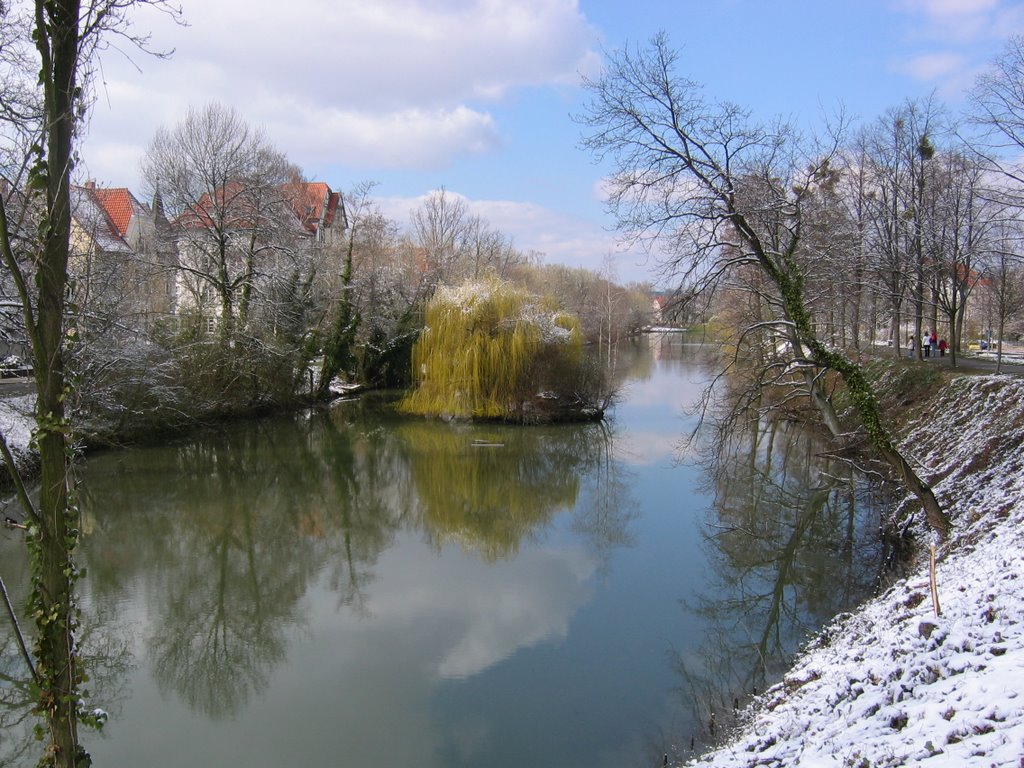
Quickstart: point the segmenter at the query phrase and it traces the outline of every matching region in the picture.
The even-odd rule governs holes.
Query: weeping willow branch
[[[521,419],[529,403],[542,391],[561,398],[570,396],[564,385],[579,380],[582,361],[582,338],[577,317],[559,310],[552,302],[540,300],[505,282],[495,281],[487,283],[468,283],[459,288],[439,291],[426,309],[425,329],[413,350],[413,367],[417,387],[399,406],[407,413],[454,418]]]

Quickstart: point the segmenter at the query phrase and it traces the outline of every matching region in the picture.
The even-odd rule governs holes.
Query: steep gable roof
[[[102,203],[94,186],[71,187],[71,196],[72,214],[78,225],[99,248],[108,253],[131,253],[131,248]]]
[[[93,187],[93,192],[100,205],[104,208],[112,223],[122,237],[126,236],[133,216],[138,216],[145,212],[143,205],[136,199],[127,188],[99,188]]]
[[[214,194],[207,192],[195,203],[179,215],[174,222],[179,227],[201,229],[219,226],[229,229],[248,229],[259,225],[266,216],[258,202],[248,200],[246,187],[242,182],[231,181]],[[303,182],[299,181],[280,186],[281,202],[289,206],[294,214],[297,226],[308,235],[316,235],[320,230],[332,227],[340,211],[342,229],[345,225],[344,210],[340,193],[334,191],[324,182]],[[224,220],[214,220],[228,214]]]
[[[297,215],[305,228],[311,233],[316,233],[321,227],[329,228],[333,225],[341,203],[341,194],[333,191],[326,182],[306,182],[299,184],[294,199],[293,206]]]

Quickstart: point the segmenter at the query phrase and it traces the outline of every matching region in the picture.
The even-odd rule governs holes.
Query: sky
[[[404,226],[428,193],[439,189],[464,198],[470,210],[512,239],[517,249],[542,253],[542,261],[611,272],[619,282],[658,281],[657,259],[620,247],[601,195],[603,169],[579,146],[582,128],[574,119],[586,101],[580,78],[597,75],[607,51],[644,44],[662,30],[681,55],[681,73],[704,85],[706,96],[747,106],[759,120],[785,116],[812,130],[838,108],[866,123],[908,99],[935,95],[954,112],[963,108],[963,93],[1013,34],[1024,34],[1024,3],[1005,0],[375,0],[170,0],[181,7],[184,26],[145,4],[132,10],[135,32],[150,35],[150,49],[173,53],[165,59],[147,55],[118,40],[102,55],[80,173],[104,186],[125,186],[146,200],[139,164],[157,128],[177,126],[189,109],[216,102],[232,107],[310,177],[343,192],[366,180],[378,183],[373,192],[384,213]]]

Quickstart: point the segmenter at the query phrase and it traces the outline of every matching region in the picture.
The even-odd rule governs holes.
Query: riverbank
[[[31,436],[34,425],[34,412],[35,394],[17,394],[0,399],[0,432],[3,436],[19,470],[23,477],[31,477],[37,472],[38,458],[35,452],[30,448]],[[7,488],[11,483],[8,472],[4,468],[0,482],[0,488]]]
[[[905,441],[922,464],[926,478],[955,521],[954,534],[940,550],[936,571],[940,615],[934,610],[926,563],[851,616],[839,617],[814,640],[781,682],[754,699],[740,717],[740,725],[727,744],[688,764],[721,768],[750,768],[757,766],[836,766],[858,768],[916,765],[933,767],[978,765],[1020,768],[1024,754],[1024,381],[1014,376],[963,376],[953,379],[906,428]]]
[[[857,768],[910,765],[941,766],[992,765],[1018,768],[1024,749],[1024,493],[1024,382],[1016,377],[972,376],[956,377],[908,423],[905,437],[956,524],[953,536],[940,553],[937,584],[942,616],[934,616],[926,569],[922,568],[856,613],[831,623],[780,684],[758,697],[742,717],[742,725],[731,742],[695,763],[720,768],[747,766],[837,766]],[[31,398],[0,403],[0,427],[16,455],[29,456]]]

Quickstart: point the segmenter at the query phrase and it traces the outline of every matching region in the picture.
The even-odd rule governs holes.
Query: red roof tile
[[[299,181],[283,185],[281,191],[291,207],[299,223],[306,232],[314,235],[322,226],[331,227],[341,203],[340,193],[333,192],[325,182],[303,182]],[[190,228],[206,228],[213,225],[214,210],[231,207],[231,220],[222,224],[229,228],[246,228],[255,225],[247,219],[247,206],[244,199],[245,187],[239,182],[230,182],[213,196],[209,193],[204,193],[200,200],[177,217],[175,224]],[[228,206],[226,202],[240,198],[241,204]]]
[[[110,188],[106,189],[97,187],[92,189],[98,201],[103,207],[121,236],[126,236],[128,228],[134,209],[131,193],[125,188]]]
[[[321,226],[330,227],[333,223],[340,201],[340,194],[332,191],[328,184],[324,182],[300,182],[293,198],[293,206],[298,217],[306,229],[311,232],[316,232]]]

